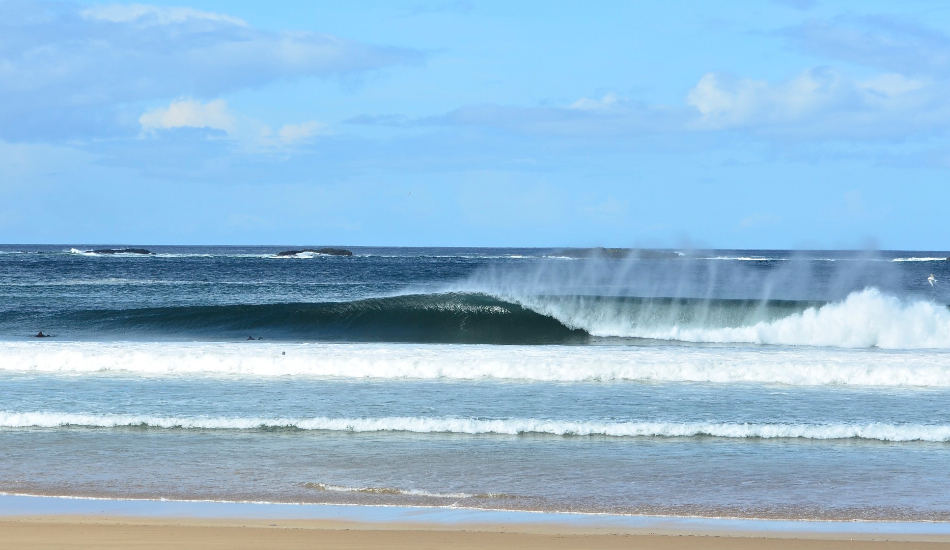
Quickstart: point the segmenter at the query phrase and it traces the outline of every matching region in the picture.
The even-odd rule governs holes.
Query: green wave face
[[[555,344],[584,343],[590,336],[583,330],[569,328],[557,320],[517,304],[479,294],[451,293],[430,295],[411,295],[340,302],[204,306],[85,311],[69,315],[61,331],[71,326],[103,332],[175,337],[245,338],[249,335],[262,338],[322,341],[519,344]]]

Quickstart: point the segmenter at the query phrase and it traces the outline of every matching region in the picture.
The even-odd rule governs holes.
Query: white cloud
[[[316,121],[310,121],[298,124],[287,124],[283,126],[278,130],[277,135],[284,144],[290,144],[304,140],[317,134],[327,128],[327,125]]]
[[[142,132],[156,137],[156,131],[180,128],[199,128],[220,130],[226,133],[227,141],[243,154],[271,154],[279,152],[286,152],[286,147],[305,142],[310,138],[327,131],[328,125],[317,121],[308,121],[296,124],[283,124],[275,133],[268,124],[231,111],[225,99],[220,99],[204,102],[190,98],[181,98],[171,102],[168,106],[150,109],[139,117],[139,122]]]
[[[950,113],[942,99],[946,89],[938,84],[893,73],[879,75],[866,79],[855,79],[837,70],[826,68],[815,68],[803,72],[789,80],[777,83],[746,78],[733,78],[715,73],[707,73],[687,95],[686,102],[699,115],[690,126],[697,130],[721,130],[744,129],[754,131],[828,137],[876,138],[938,129],[950,121]]]
[[[617,95],[611,92],[606,94],[600,100],[583,97],[579,99],[569,106],[570,108],[584,110],[597,110],[606,109],[615,106],[619,99]]]
[[[837,73],[826,71],[820,73],[806,72],[787,82],[775,85],[763,80],[743,79],[730,79],[714,73],[707,73],[687,95],[686,103],[696,109],[701,115],[700,125],[707,128],[716,129],[767,123],[789,121],[807,116],[837,100],[845,84]]]
[[[891,73],[876,76],[858,83],[859,87],[864,90],[873,93],[886,97],[894,97],[923,89],[927,85],[924,81],[917,79],[909,78],[901,74]]]
[[[218,129],[230,133],[234,132],[237,124],[235,116],[229,112],[226,101],[222,99],[202,103],[193,99],[180,99],[174,101],[166,108],[158,108],[150,110],[141,115],[139,122],[143,130],[150,131],[161,129],[181,128],[185,127]]]
[[[247,23],[241,19],[223,14],[202,11],[184,7],[161,7],[138,4],[123,5],[118,4],[93,6],[80,12],[81,16],[86,19],[106,21],[114,23],[128,23],[132,22],[163,25],[177,23],[181,23],[191,20],[198,20],[223,22],[246,27]]]

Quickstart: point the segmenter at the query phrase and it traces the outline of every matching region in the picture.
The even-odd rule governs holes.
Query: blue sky
[[[950,195],[950,4],[941,1],[577,2],[281,2],[205,1],[145,3],[0,2],[0,243],[433,245],[438,246],[653,246],[659,247],[948,249]]]

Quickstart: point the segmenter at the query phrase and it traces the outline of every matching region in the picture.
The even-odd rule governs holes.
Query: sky
[[[950,6],[946,1],[807,0],[622,2],[398,1],[321,2],[192,0],[140,3],[0,1],[0,243],[172,244],[274,244],[413,246],[594,246],[760,248],[861,248],[943,250],[950,248]]]

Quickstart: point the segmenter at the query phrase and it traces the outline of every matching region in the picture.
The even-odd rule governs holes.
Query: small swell
[[[354,487],[320,483],[308,483],[304,483],[304,487],[318,491],[383,495],[394,495],[449,499],[515,499],[520,497],[503,493],[479,493],[475,494],[456,492],[433,492],[415,489],[403,489],[388,487]]]
[[[777,439],[839,440],[848,439],[905,442],[950,442],[950,425],[864,423],[860,424],[811,424],[707,422],[610,422],[553,420],[525,418],[493,419],[423,417],[333,418],[325,417],[297,418],[160,417],[145,415],[108,415],[43,412],[4,412],[0,413],[0,428],[141,428],[221,430],[257,430],[290,429],[305,431],[348,432],[401,432],[425,434],[512,435],[545,435],[567,437],[601,436],[619,438],[661,437],[666,438],[713,437],[735,439]]]

